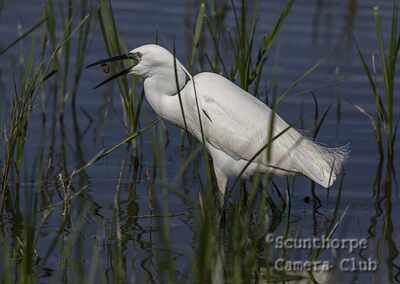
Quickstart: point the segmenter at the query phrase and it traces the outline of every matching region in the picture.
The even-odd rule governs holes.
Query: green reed
[[[384,156],[384,145],[386,145],[387,155],[388,159],[393,160],[394,154],[394,145],[398,119],[394,115],[394,90],[397,65],[397,59],[399,54],[400,42],[400,32],[398,31],[399,15],[399,1],[393,0],[393,12],[392,16],[388,42],[384,43],[380,11],[378,6],[374,7],[373,12],[375,20],[375,31],[380,67],[382,74],[377,74],[378,63],[374,55],[372,58],[372,67],[367,62],[367,60],[360,47],[356,44],[357,50],[365,72],[368,78],[375,104],[376,109],[374,115],[368,114],[364,110],[360,110],[371,118],[372,125],[375,131],[376,138],[381,156]],[[378,75],[383,76],[383,87],[377,80]],[[383,129],[384,134],[381,133]]]
[[[51,102],[51,137],[46,157],[39,162],[40,168],[22,202],[12,199],[5,206],[9,211],[13,206],[17,234],[11,234],[0,219],[0,247],[4,252],[0,257],[0,283],[35,283],[43,281],[59,283],[127,283],[135,276],[138,283],[261,283],[272,280],[283,281],[286,275],[276,274],[270,266],[274,251],[265,241],[266,233],[283,231],[286,237],[297,234],[292,221],[291,197],[295,189],[294,179],[287,179],[283,186],[277,186],[271,176],[256,176],[251,183],[242,183],[239,192],[231,192],[232,198],[226,200],[223,211],[215,197],[216,192],[210,177],[213,169],[200,144],[195,144],[181,152],[177,174],[171,179],[167,173],[166,145],[168,140],[164,124],[157,121],[144,128],[138,128],[142,98],[126,77],[118,78],[118,85],[125,114],[124,122],[129,135],[119,143],[100,151],[86,162],[82,146],[79,151],[81,159],[70,171],[65,158],[69,154],[67,145],[62,145],[61,166],[57,167],[56,138],[64,133],[61,122],[66,104],[70,99],[75,119],[78,114],[79,99],[79,84],[87,52],[88,40],[93,31],[93,20],[99,22],[106,48],[109,56],[125,53],[126,49],[119,35],[110,0],[101,0],[97,10],[97,18],[88,16],[92,11],[89,1],[63,1],[64,16],[59,21],[51,0],[45,3],[43,19],[8,48],[13,48],[17,42],[24,40],[41,27],[41,42],[32,45],[22,79],[17,80],[9,122],[6,126],[7,134],[5,157],[2,161],[2,182],[10,191],[16,187],[8,179],[11,169],[20,172],[24,163],[24,147],[36,94],[41,90],[44,116],[48,116],[47,101]],[[190,70],[199,69],[206,60],[214,71],[221,72],[255,95],[260,97],[260,83],[265,65],[284,22],[289,15],[294,1],[287,2],[269,34],[263,36],[259,45],[256,38],[257,22],[257,1],[254,1],[251,12],[247,1],[242,1],[239,9],[233,1],[201,1],[193,30],[194,34],[189,59]],[[89,180],[81,178],[78,184],[74,179],[128,144],[122,163],[120,176],[116,185],[110,220],[99,216],[96,190],[88,191]],[[152,172],[146,187],[148,191],[147,208],[140,208],[136,195],[136,175],[143,179],[140,164],[136,170],[131,155],[131,142],[141,137],[144,132],[151,132]],[[176,215],[183,215],[193,231],[191,251],[182,253],[185,260],[182,270],[178,263],[180,252],[171,236],[175,228],[172,220],[175,209],[169,203],[171,195],[178,198],[190,209]],[[235,37],[223,42],[227,32],[224,27],[229,4],[235,17]],[[199,194],[181,189],[185,175],[194,175],[201,188]],[[338,223],[340,194],[327,232],[333,232]],[[310,73],[315,70],[314,66],[295,81],[280,98],[279,102]],[[213,53],[205,53],[203,47],[206,32],[211,36]],[[234,54],[232,59],[222,52],[222,44],[230,44]],[[35,69],[34,50],[42,47],[39,67]],[[137,255],[144,249],[150,256],[138,264]],[[52,221],[56,223],[45,239],[41,234]],[[316,136],[326,116],[327,110],[316,124]],[[113,73],[123,67],[122,63],[111,66]],[[84,135],[76,121],[77,137]],[[142,209],[149,209],[150,215],[141,216]],[[48,268],[53,269],[48,278],[43,276]],[[127,185],[123,178],[126,174],[132,179]],[[151,220],[145,225],[139,222],[141,218]],[[121,197],[127,192],[130,196],[128,202]],[[94,223],[96,233],[89,231],[89,226]],[[76,54],[76,62],[72,62],[72,54]],[[235,181],[231,190],[240,183]],[[273,118],[270,127],[275,125]]]
[[[227,190],[225,202],[222,213],[216,204],[212,190],[201,191],[198,198],[199,204],[195,213],[196,225],[194,231],[196,243],[193,259],[193,268],[196,275],[189,279],[196,283],[217,283],[221,282],[232,283],[254,283],[258,281],[278,281],[286,279],[284,273],[275,278],[271,275],[275,274],[268,264],[272,260],[269,254],[271,249],[265,243],[265,236],[269,230],[273,231],[278,227],[286,226],[286,237],[292,234],[290,212],[290,192],[294,190],[294,186],[288,179],[286,186],[286,197],[280,199],[282,204],[278,206],[272,199],[275,194],[282,196],[280,191],[285,189],[278,188],[270,185],[272,178],[269,174],[262,177],[256,176],[248,189],[242,182],[239,200],[231,202],[230,198],[238,182],[239,178],[235,180],[231,188]],[[261,44],[257,47],[255,35],[257,28],[257,1],[253,1],[251,11],[247,1],[240,1],[240,8],[236,7],[233,1],[229,2],[235,21],[235,28],[228,42],[222,42],[229,32],[224,28],[225,14],[226,8],[225,4],[218,6],[215,1],[202,1],[194,31],[195,36],[192,42],[192,54],[190,62],[191,69],[197,69],[193,58],[198,54],[198,65],[202,64],[202,58],[206,58],[210,68],[215,72],[221,72],[231,79],[239,82],[240,86],[258,96],[263,69],[267,61],[271,48],[276,40],[285,20],[289,15],[294,1],[288,1],[270,32],[262,38]],[[319,67],[320,61],[305,71],[302,75],[289,86],[285,92],[274,99],[272,106],[274,111],[290,92]],[[206,18],[205,32],[210,35],[213,53],[199,51],[198,45],[205,44],[203,35],[199,41],[198,31],[202,29],[204,24],[203,17]],[[315,132],[316,136],[321,127],[329,110],[329,108],[317,122]],[[231,47],[233,51],[233,57],[230,61],[226,53],[222,53],[222,45]],[[271,140],[255,156],[268,149],[269,144],[276,138],[270,133]],[[274,117],[266,127],[273,129],[275,121]],[[272,224],[268,224],[268,215],[275,220]],[[336,210],[331,222],[337,222]]]
[[[279,17],[269,33],[263,36],[261,42],[258,46],[255,45],[257,28],[257,24],[259,20],[258,9],[258,0],[251,1],[251,10],[249,2],[244,0],[240,1],[240,8],[236,7],[236,3],[230,0],[230,7],[234,16],[235,28],[232,34],[224,28],[225,15],[224,4],[218,11],[217,4],[211,1],[210,15],[207,16],[207,31],[212,39],[213,55],[205,54],[211,68],[217,73],[221,71],[232,80],[238,79],[242,88],[250,92],[250,86],[252,86],[252,93],[257,97],[264,67],[273,44],[276,40],[278,34],[294,3],[293,0],[287,1]],[[227,58],[222,55],[222,40],[228,36],[230,42],[223,42],[228,45],[230,50],[233,51],[233,58]],[[233,63],[228,67],[228,61]]]
[[[9,201],[10,186],[9,179],[11,173],[15,173],[16,179],[13,185],[17,193],[19,190],[21,167],[24,161],[26,138],[35,97],[38,89],[45,81],[53,75],[53,73],[44,74],[41,69],[35,66],[34,54],[36,46],[36,38],[32,37],[28,55],[25,59],[24,69],[18,79],[14,77],[12,87],[12,104],[9,113],[8,123],[3,127],[7,130],[4,139],[4,163],[1,169],[1,179],[2,177],[0,200],[0,215],[2,215],[7,202]],[[2,55],[9,50],[19,42],[29,36],[43,24],[45,20],[40,21],[5,48],[0,54]]]
[[[111,1],[107,0],[101,0],[98,10],[98,17],[101,29],[108,54],[110,56],[125,54],[128,52],[119,35],[117,28],[117,24],[114,17]],[[138,114],[139,116],[142,101],[140,97],[136,92],[136,84],[134,80],[131,86],[130,86],[125,75],[117,80],[124,112],[124,118],[125,126],[128,131],[132,131],[136,130],[138,123]],[[114,74],[118,70],[125,67],[122,62],[116,65],[120,68],[117,69],[113,66],[110,67]]]
[[[3,236],[1,240],[2,246],[6,252],[0,261],[12,269],[8,271],[2,271],[2,283],[37,283],[38,275],[35,270],[38,262],[38,253],[36,249],[39,239],[39,227],[38,214],[39,206],[44,200],[39,201],[37,188],[33,186],[24,186],[22,191],[22,183],[29,184],[27,178],[27,166],[30,162],[25,159],[25,146],[30,125],[32,113],[36,110],[38,93],[46,87],[49,79],[54,77],[59,71],[57,67],[58,56],[62,54],[63,49],[70,41],[73,35],[80,31],[89,18],[86,14],[76,26],[67,28],[67,31],[58,42],[55,36],[55,18],[52,10],[51,1],[48,1],[44,10],[44,17],[14,41],[1,51],[1,55],[13,49],[16,44],[22,43],[27,39],[31,38],[31,43],[25,54],[20,55],[25,61],[20,75],[15,74],[12,80],[11,89],[9,93],[12,103],[9,109],[9,117],[6,121],[4,141],[1,141],[4,159],[1,165],[1,191],[0,204],[1,208],[0,215],[2,219],[0,223]],[[11,214],[15,226],[13,238],[9,238],[8,234],[4,235],[7,225],[3,218]],[[46,55],[46,42],[49,37],[51,42],[51,49]],[[15,277],[14,271],[20,274]],[[40,37],[36,34],[40,30]],[[42,48],[38,53],[38,47]]]
[[[374,243],[374,237],[379,234],[378,227],[382,223],[382,238],[386,241],[374,250],[375,255],[379,256],[383,253],[381,247],[387,248],[389,252],[384,258],[387,264],[386,279],[387,282],[393,282],[398,281],[398,269],[395,263],[396,258],[398,258],[399,252],[394,240],[395,236],[393,217],[394,204],[397,196],[393,189],[396,183],[395,150],[396,135],[400,118],[395,116],[395,91],[397,71],[397,63],[400,46],[400,32],[398,27],[399,21],[399,1],[393,0],[392,17],[387,41],[384,40],[384,32],[385,30],[382,26],[382,19],[380,10],[378,6],[373,8],[373,13],[375,21],[375,31],[377,55],[372,55],[372,64],[368,64],[367,58],[357,44],[357,50],[364,70],[368,79],[375,105],[374,113],[370,113],[359,106],[355,107],[370,119],[372,127],[375,133],[375,137],[380,157],[372,187],[372,191],[374,199],[374,214],[370,221],[370,225],[368,229],[369,235],[369,242]]]

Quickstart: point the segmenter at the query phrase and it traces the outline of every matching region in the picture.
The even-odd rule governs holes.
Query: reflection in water
[[[259,281],[260,284],[264,283],[267,284],[277,283],[298,284],[316,284],[314,283],[323,284],[332,284],[337,283],[333,276],[333,272],[327,272],[321,271],[323,272],[316,272],[312,273],[302,272],[295,273],[288,272],[284,274],[279,274],[272,276],[269,280]]]
[[[314,45],[319,45],[329,49],[332,41],[335,41],[332,51],[339,59],[343,56],[347,57],[352,47],[355,24],[357,19],[358,7],[358,0],[347,0],[342,2],[331,0],[316,0],[314,12],[312,20],[312,41]],[[336,34],[336,28],[335,23],[332,19],[339,16],[338,6],[342,6],[344,10],[341,23],[342,26],[341,33]],[[324,27],[327,28],[325,32],[323,31]],[[321,39],[321,34],[325,36]]]
[[[70,282],[78,283],[115,282],[127,283],[133,279],[139,282],[159,283],[164,281],[192,283],[201,276],[204,283],[222,283],[224,278],[236,280],[245,277],[259,283],[347,283],[351,280],[367,282],[373,278],[379,283],[400,283],[398,221],[399,208],[396,172],[392,158],[383,156],[375,162],[376,145],[371,144],[370,125],[343,104],[340,111],[340,130],[352,143],[354,150],[345,177],[328,193],[300,178],[290,179],[259,177],[243,185],[241,192],[235,192],[226,212],[225,226],[220,226],[218,209],[212,195],[208,190],[201,147],[186,142],[185,134],[168,125],[160,127],[90,168],[80,172],[70,186],[59,174],[66,178],[73,169],[85,164],[101,147],[115,144],[124,134],[121,106],[113,86],[107,86],[96,95],[91,89],[96,75],[77,69],[70,73],[72,86],[59,86],[63,71],[47,82],[43,89],[43,116],[33,116],[26,147],[26,160],[19,177],[14,165],[9,169],[10,190],[0,222],[1,251],[21,267],[23,263],[34,276],[33,283]],[[363,106],[370,107],[370,91],[360,78],[361,71],[356,60],[351,55],[353,27],[358,27],[357,38],[369,49],[370,25],[364,15],[372,12],[368,9],[379,2],[317,0],[296,3],[282,32],[279,52],[281,56],[276,61],[284,76],[277,78],[281,86],[287,86],[313,61],[317,53],[325,53],[334,45],[334,56],[348,56],[343,73],[346,81],[343,86],[336,86],[333,95],[328,88],[319,90],[311,97],[295,95],[289,98],[283,112],[297,122],[297,109],[301,107],[300,126],[309,126],[324,139],[333,139],[330,131],[336,122],[328,111],[322,127],[322,114],[318,115],[316,109],[328,109],[330,96],[340,96]],[[177,53],[187,55],[189,68],[195,72],[210,69],[239,81],[233,63],[237,54],[235,18],[229,1],[207,1],[207,18],[195,58],[191,60],[194,24],[198,9],[197,1],[175,2],[170,4],[184,9],[163,8],[164,1],[113,1],[118,28],[123,39],[132,46],[153,40],[156,32],[163,39],[174,34]],[[343,273],[337,270],[319,273],[290,272],[280,273],[271,265],[279,257],[286,259],[328,259],[336,266],[345,254],[338,251],[311,249],[303,250],[277,249],[264,241],[267,233],[288,237],[330,235],[339,238],[368,235],[369,248],[353,253],[362,260],[372,256],[379,260],[378,273]],[[0,73],[0,116],[4,117],[10,102],[8,68],[16,62],[1,56]],[[260,38],[271,30],[270,20],[276,19],[282,1],[260,1]],[[87,48],[87,60],[103,57],[105,48],[94,18]],[[336,58],[305,83],[304,89],[315,89],[323,81],[331,81],[332,73],[338,66]],[[2,10],[1,5],[6,2],[0,0],[1,27],[13,30],[15,11]],[[268,86],[274,53],[270,53],[258,95],[266,93],[263,83]],[[143,125],[154,117],[144,106],[139,124]],[[3,31],[2,46],[14,39],[16,34]],[[391,15],[391,7],[382,6],[386,15]],[[1,121],[0,131],[7,130],[7,125]],[[374,181],[367,180],[372,171],[375,175]],[[4,166],[4,155],[0,156],[0,167]],[[241,1],[234,1],[239,13]],[[4,272],[3,262],[0,258],[0,272]],[[160,30],[154,31],[156,21]],[[55,43],[49,42],[52,50]],[[0,137],[0,146],[5,145]]]
[[[352,44],[354,27],[356,20],[358,9],[358,0],[348,0],[347,9],[347,11],[344,17],[343,24],[342,33],[341,37],[345,48],[348,49],[352,48]],[[341,40],[337,43],[340,44]]]
[[[398,243],[395,241],[398,241],[398,234],[393,223],[393,215],[394,215],[392,202],[395,197],[393,190],[393,181],[395,180],[394,173],[393,158],[389,157],[388,158],[385,165],[384,157],[381,156],[376,171],[374,183],[372,188],[374,200],[374,206],[375,212],[370,219],[370,224],[368,230],[370,246],[375,249],[375,256],[379,261],[379,270],[385,275],[386,281],[392,283],[395,281],[400,283],[400,272]]]

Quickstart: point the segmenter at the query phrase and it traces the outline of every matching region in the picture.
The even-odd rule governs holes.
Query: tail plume
[[[349,143],[343,146],[335,148],[330,148],[319,145],[312,141],[307,139],[304,139],[297,149],[294,155],[298,170],[315,182],[328,189],[335,181],[342,169],[343,165],[349,156],[350,150],[350,145]]]

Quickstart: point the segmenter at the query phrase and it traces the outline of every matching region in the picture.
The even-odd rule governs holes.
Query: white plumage
[[[323,147],[310,140],[288,125],[279,115],[275,114],[272,135],[272,146],[264,147],[271,141],[269,136],[271,123],[272,111],[268,106],[227,79],[220,75],[207,72],[198,74],[188,80],[187,73],[184,67],[177,61],[174,67],[174,57],[169,51],[158,45],[145,45],[131,51],[126,57],[136,60],[135,66],[129,68],[126,73],[141,75],[144,79],[144,87],[146,99],[158,115],[182,128],[185,127],[177,90],[180,90],[186,125],[190,133],[202,141],[196,97],[197,96],[206,147],[212,157],[219,190],[224,193],[228,177],[238,175],[250,160],[254,159],[245,170],[243,177],[247,177],[257,173],[263,173],[270,172],[278,175],[303,174],[324,187],[330,187],[334,182],[348,156],[349,150],[347,146],[336,148]],[[254,157],[263,147],[267,148],[258,155]],[[102,60],[92,65],[107,62]]]

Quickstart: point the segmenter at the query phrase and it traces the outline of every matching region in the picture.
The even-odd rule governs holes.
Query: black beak
[[[106,59],[100,60],[86,66],[86,68],[90,68],[95,66],[117,61],[129,59],[135,61],[133,65],[132,65],[128,68],[121,71],[117,73],[95,86],[94,89],[96,89],[105,84],[119,77],[129,73],[132,68],[139,63],[139,60],[135,54],[125,54],[117,56]]]
[[[134,59],[136,58],[132,55],[130,54],[122,54],[124,55],[120,55],[106,59],[100,60],[86,66],[87,69],[95,66],[105,64],[111,62],[123,60],[128,59]]]
[[[105,84],[119,77],[129,73],[131,69],[132,68],[137,64],[133,64],[135,65],[132,65],[128,68],[121,71],[108,78],[100,83],[93,88],[96,89]]]

